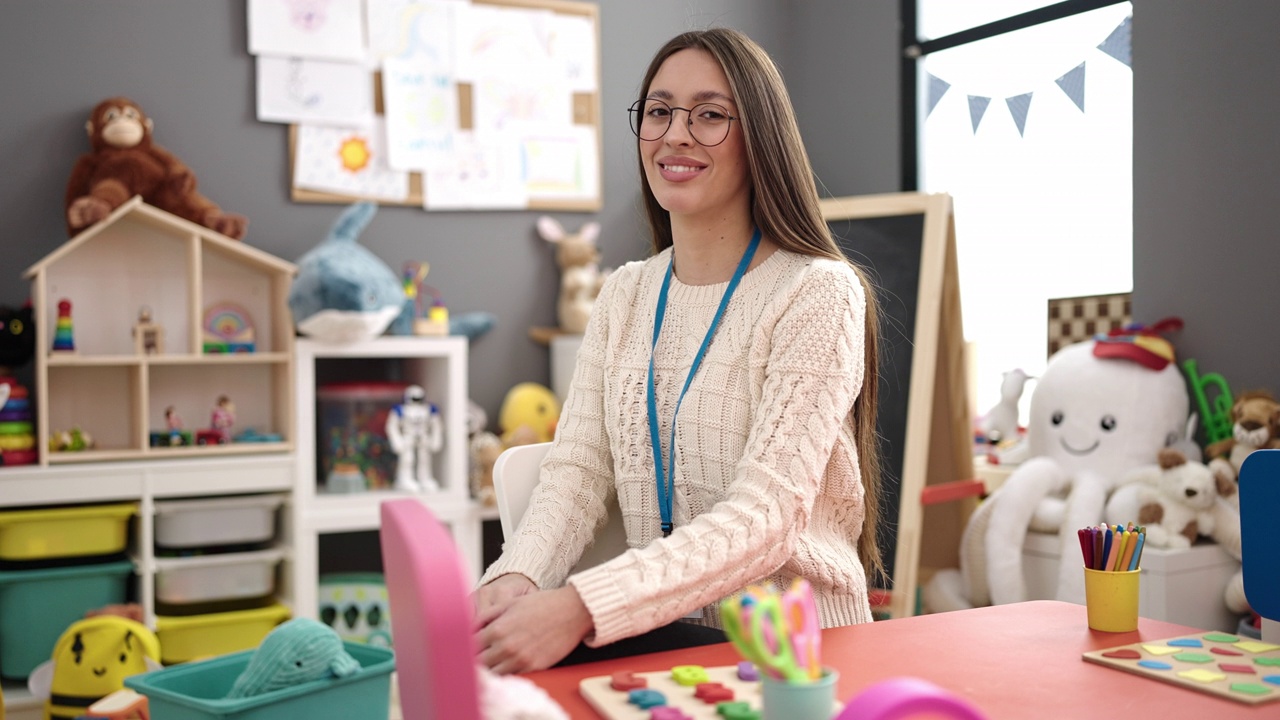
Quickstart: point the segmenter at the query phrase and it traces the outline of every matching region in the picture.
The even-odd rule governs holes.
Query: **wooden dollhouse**
[[[146,204],[136,196],[26,270],[23,276],[31,280],[37,339],[35,374],[40,465],[133,459],[292,451],[293,444],[293,328],[286,299],[296,268],[292,263]],[[207,442],[215,410],[225,424],[223,396],[234,402],[235,414],[229,442]],[[208,344],[208,337],[232,333],[254,339],[230,348]],[[73,433],[83,441],[65,449],[58,439]],[[185,427],[174,428],[176,418],[186,418]]]

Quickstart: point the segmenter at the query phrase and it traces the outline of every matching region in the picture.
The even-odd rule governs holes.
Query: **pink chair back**
[[[481,720],[480,705],[471,603],[465,574],[451,535],[426,506],[412,498],[385,501],[381,506],[381,547],[390,611],[397,677],[402,716],[408,720]]]

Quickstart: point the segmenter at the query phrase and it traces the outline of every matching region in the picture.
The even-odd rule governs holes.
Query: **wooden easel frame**
[[[924,509],[921,497],[925,486],[966,478],[972,474],[970,415],[966,378],[952,200],[948,194],[894,193],[821,200],[821,210],[827,222],[923,214],[918,291],[911,363],[893,575],[889,609],[893,618],[913,615],[919,574]]]

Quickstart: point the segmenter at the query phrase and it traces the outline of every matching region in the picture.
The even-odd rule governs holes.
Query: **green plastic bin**
[[[395,666],[392,650],[344,641],[345,650],[360,664],[361,669],[351,677],[319,680],[246,698],[226,699],[226,695],[248,664],[254,650],[243,651],[198,662],[183,664],[125,678],[126,686],[148,697],[151,717],[161,720],[315,720],[323,718],[342,718],[346,720],[386,720],[390,711],[390,675]]]
[[[109,563],[26,570],[0,571],[0,678],[24,681],[38,665],[50,659],[55,642],[72,623],[84,617],[87,611],[111,604],[126,602],[128,579],[133,571],[133,563],[124,560]]]

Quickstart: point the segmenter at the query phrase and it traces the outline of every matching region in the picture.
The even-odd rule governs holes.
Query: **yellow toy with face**
[[[124,687],[123,678],[146,672],[159,666],[160,648],[159,640],[151,630],[136,621],[112,615],[103,615],[80,620],[72,624],[59,638],[54,647],[51,661],[37,668],[28,681],[33,693],[47,698],[45,705],[45,720],[80,717],[96,701]]]

